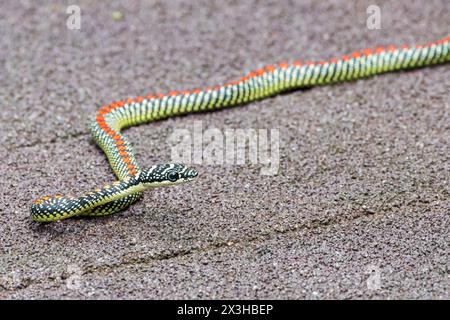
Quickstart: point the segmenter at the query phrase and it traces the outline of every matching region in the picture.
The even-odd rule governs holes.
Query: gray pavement
[[[366,28],[366,8],[374,1],[286,1],[242,2],[206,1],[200,2],[76,1],[81,9],[81,30],[67,29],[66,1],[41,4],[30,1],[10,1],[2,5],[0,20],[1,71],[0,82],[0,177],[0,299],[48,298],[266,298],[449,299],[450,125],[450,69],[448,65],[387,75],[346,84],[302,90],[225,111],[193,115],[127,129],[126,133],[143,168],[170,159],[169,137],[177,128],[191,128],[196,121],[203,121],[203,127],[280,129],[280,168],[277,176],[260,176],[259,165],[224,166],[218,165],[196,165],[201,177],[192,184],[146,192],[142,200],[121,214],[97,219],[73,219],[41,226],[28,218],[31,201],[46,194],[79,194],[115,180],[105,157],[89,136],[88,119],[101,104],[142,94],[201,87],[223,83],[265,65],[287,59],[324,59],[377,45],[426,43],[449,35],[450,4],[446,1],[376,1],[381,9],[381,31]]]

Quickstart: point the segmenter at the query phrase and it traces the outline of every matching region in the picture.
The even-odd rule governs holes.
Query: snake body
[[[140,168],[134,156],[130,143],[121,133],[121,129],[174,116],[220,109],[240,105],[275,95],[284,91],[307,87],[350,81],[392,71],[403,70],[433,65],[450,61],[450,37],[421,46],[381,47],[365,50],[325,61],[303,63],[298,61],[290,63],[284,62],[259,69],[237,80],[218,86],[192,90],[174,91],[164,94],[141,96],[111,103],[100,108],[91,123],[92,136],[105,153],[113,170],[118,177],[119,181],[79,197],[49,196],[36,200],[31,207],[31,216],[35,221],[44,222],[54,221],[76,216],[99,216],[112,214],[121,210],[136,202],[145,189],[181,183],[193,180],[198,173],[193,169],[181,164],[166,164],[156,165],[146,170]]]

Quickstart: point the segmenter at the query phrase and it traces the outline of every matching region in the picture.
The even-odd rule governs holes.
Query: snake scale
[[[402,70],[433,65],[450,61],[450,37],[421,46],[381,47],[365,50],[325,61],[303,63],[297,60],[291,63],[284,62],[262,68],[250,73],[236,81],[229,82],[221,86],[210,87],[200,90],[172,91],[167,94],[148,95],[115,102],[100,108],[91,123],[91,131],[94,139],[105,153],[114,172],[120,180],[79,197],[60,196],[47,196],[37,200],[31,205],[31,215],[34,220],[40,222],[50,222],[76,216],[99,216],[112,214],[121,210],[136,202],[145,189],[178,184],[194,180],[198,174],[196,170],[185,165],[175,163],[155,165],[148,169],[142,170],[134,157],[130,143],[121,133],[121,129],[174,116],[220,109],[240,105],[271,96],[289,90],[354,80],[392,71]]]

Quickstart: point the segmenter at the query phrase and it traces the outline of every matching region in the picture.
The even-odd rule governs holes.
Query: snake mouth
[[[191,181],[195,179],[198,175],[198,173],[195,169],[191,168],[186,172],[186,179],[187,181]]]

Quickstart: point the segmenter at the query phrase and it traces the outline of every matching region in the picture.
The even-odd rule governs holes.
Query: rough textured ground
[[[100,104],[136,95],[222,83],[263,65],[284,60],[328,58],[375,45],[425,43],[450,34],[450,5],[448,1],[207,1],[199,2],[117,2],[77,1],[82,13],[81,30],[66,29],[66,1],[43,4],[31,1],[12,1],[2,4],[0,23],[0,151],[3,157],[0,166],[0,298],[368,298],[449,299],[449,295],[450,125],[450,69],[448,65],[402,73],[390,74],[357,82],[299,91],[223,112],[195,115],[132,128],[126,131],[143,167],[171,160],[167,138],[175,128],[191,128],[195,121],[203,120],[204,127],[229,128],[279,128],[281,135],[279,175],[259,176],[259,166],[196,166],[202,176],[194,184],[147,192],[143,200],[122,214],[96,219],[74,219],[42,226],[29,219],[29,205],[35,198],[53,193],[77,194],[114,180],[103,154],[92,141],[86,124]],[[366,28],[366,7],[377,3],[381,9],[381,31]]]

